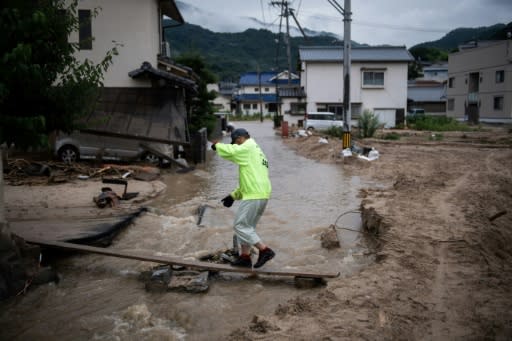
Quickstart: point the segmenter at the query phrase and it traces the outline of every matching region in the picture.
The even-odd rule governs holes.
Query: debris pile
[[[105,164],[98,166],[91,163],[82,162],[76,163],[69,163],[50,161],[38,162],[30,161],[23,159],[15,159],[7,162],[4,168],[4,179],[7,184],[15,186],[22,185],[41,185],[61,183],[77,179],[84,180],[94,178],[98,179],[107,176],[122,178],[132,176],[136,179],[147,181],[155,180],[160,174],[160,170],[156,167],[127,164]]]

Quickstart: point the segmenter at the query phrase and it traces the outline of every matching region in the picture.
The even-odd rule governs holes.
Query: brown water
[[[273,313],[277,306],[294,297],[315,295],[319,289],[297,289],[291,278],[253,277],[231,273],[221,274],[211,280],[208,292],[200,294],[179,292],[149,293],[145,291],[143,282],[138,279],[140,273],[157,264],[93,255],[75,255],[61,260],[56,265],[62,280],[57,284],[44,285],[30,290],[27,295],[0,304],[0,339],[33,340],[53,339],[68,340],[221,340],[238,326],[247,324],[253,316]],[[236,125],[246,127],[266,153],[270,166],[273,194],[266,211],[258,226],[260,235],[277,253],[276,258],[267,264],[266,268],[273,269],[341,271],[342,276],[349,276],[372,261],[359,233],[345,230],[337,231],[343,247],[335,250],[324,250],[320,244],[320,234],[342,214],[358,208],[357,191],[363,185],[357,177],[346,177],[341,166],[321,164],[298,156],[281,143],[281,138],[275,135],[270,122],[240,123]],[[232,247],[232,222],[237,205],[227,209],[218,201],[237,186],[237,167],[212,153],[206,167],[184,174],[174,174],[163,177],[168,187],[166,192],[151,204],[151,212],[140,218],[117,237],[111,248],[120,250],[182,257],[186,259],[194,259],[206,253]],[[345,214],[338,222],[338,226],[360,229],[359,214]],[[197,224],[197,210],[200,205],[207,205],[200,227]]]

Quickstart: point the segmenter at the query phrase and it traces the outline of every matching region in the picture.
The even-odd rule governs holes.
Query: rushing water
[[[277,306],[298,295],[314,295],[318,289],[297,289],[290,278],[253,277],[231,273],[221,274],[210,280],[208,293],[198,294],[179,292],[155,293],[146,292],[138,274],[156,265],[151,263],[82,254],[61,259],[56,265],[61,278],[60,283],[40,286],[0,306],[0,339],[38,340],[43,339],[76,340],[220,340],[239,326],[247,324],[254,315],[272,314]],[[347,277],[371,261],[359,233],[340,229],[338,233],[342,247],[334,250],[322,249],[319,236],[344,213],[358,208],[359,204],[356,194],[362,185],[358,177],[346,176],[339,165],[323,164],[303,158],[284,146],[269,122],[240,123],[236,126],[245,127],[262,147],[269,161],[273,193],[267,209],[258,226],[258,230],[264,241],[276,251],[276,257],[264,267],[271,269],[279,269],[338,272]],[[237,166],[211,153],[205,168],[186,173],[163,176],[167,186],[166,192],[151,204],[154,209],[125,230],[113,241],[112,249],[195,259],[202,254],[232,247],[232,223],[237,204],[228,210],[219,201],[238,185]],[[359,228],[360,223],[358,214],[346,214],[339,219],[337,225],[355,229]],[[202,205],[207,205],[201,224],[197,225],[197,208]]]

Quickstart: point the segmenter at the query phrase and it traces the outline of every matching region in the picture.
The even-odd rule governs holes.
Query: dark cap
[[[239,129],[235,129],[231,134],[231,138],[232,138],[231,144],[234,144],[236,139],[239,137],[244,136],[242,137],[250,138],[250,136],[247,130],[243,128],[237,128]]]

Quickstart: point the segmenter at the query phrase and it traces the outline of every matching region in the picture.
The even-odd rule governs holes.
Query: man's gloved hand
[[[221,200],[221,201],[225,207],[231,207],[234,202],[234,198],[230,195],[227,196]]]
[[[215,151],[216,149],[216,143],[219,141],[213,141],[211,147],[211,149]]]

